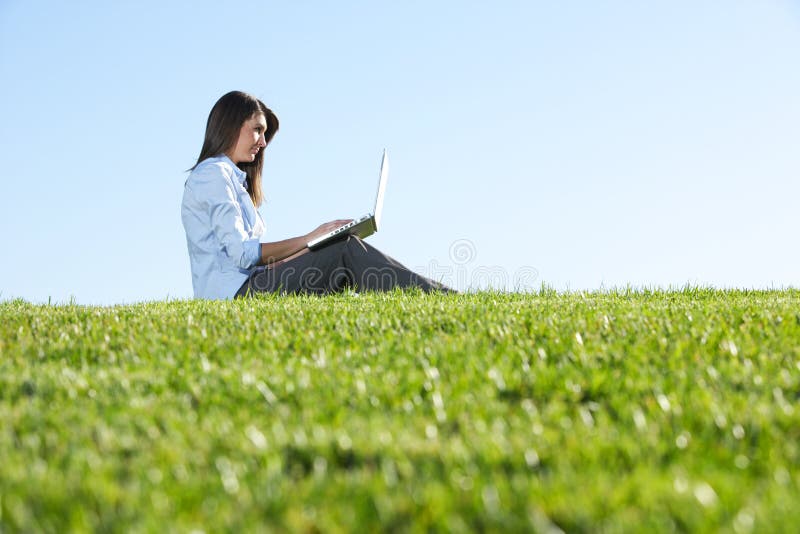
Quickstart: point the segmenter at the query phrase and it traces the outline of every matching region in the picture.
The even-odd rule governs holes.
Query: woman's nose
[[[266,146],[265,136],[263,134],[259,137],[258,144],[262,148]]]

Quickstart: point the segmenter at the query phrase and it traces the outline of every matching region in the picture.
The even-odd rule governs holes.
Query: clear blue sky
[[[49,2],[2,0],[0,4],[0,128],[2,261],[0,265],[0,299],[107,304],[191,297],[190,269],[179,209],[186,169],[196,161],[208,112],[219,96],[234,88],[256,94],[279,115],[282,128],[267,152],[264,215],[267,242],[301,234],[332,218],[360,216],[370,209],[382,148],[390,150],[391,168],[382,230],[370,242],[409,266],[443,278],[459,288],[499,285],[538,288],[542,282],[559,289],[698,284],[742,288],[800,286],[800,149],[800,2],[784,0],[573,1],[303,2],[193,2]]]

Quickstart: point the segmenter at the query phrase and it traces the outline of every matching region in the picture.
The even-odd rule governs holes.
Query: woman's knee
[[[353,254],[360,255],[368,251],[367,245],[357,236],[353,235],[348,235],[327,245],[318,251],[324,255],[333,255],[333,257],[339,258]]]
[[[348,235],[344,242],[344,246],[350,249],[366,250],[366,245],[361,238],[355,235]]]
[[[343,252],[347,250],[358,249],[364,249],[364,242],[358,236],[352,235],[347,235],[333,242],[326,246],[327,249]]]

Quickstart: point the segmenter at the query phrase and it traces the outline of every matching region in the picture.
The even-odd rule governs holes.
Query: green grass
[[[586,293],[427,295],[411,293],[327,297],[267,297],[235,302],[167,302],[111,307],[33,305],[19,300],[0,303],[0,531],[285,531],[465,530],[668,531],[786,531],[800,523],[800,291],[720,291],[689,287],[681,291],[613,291]]]

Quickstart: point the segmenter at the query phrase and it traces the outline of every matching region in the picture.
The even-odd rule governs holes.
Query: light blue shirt
[[[208,299],[232,299],[261,257],[260,238],[265,230],[264,222],[244,186],[247,176],[225,155],[204,159],[195,168],[186,180],[181,209],[181,216],[186,235],[192,278],[194,297]]]

